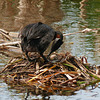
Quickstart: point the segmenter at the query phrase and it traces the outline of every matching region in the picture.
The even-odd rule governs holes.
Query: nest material
[[[0,77],[2,76],[8,84],[10,83],[12,84],[19,83],[23,85],[22,83],[23,83],[32,87],[36,86],[36,89],[31,88],[36,91],[37,94],[37,87],[40,89],[45,90],[50,93],[54,94],[54,91],[58,91],[57,92],[61,90],[72,90],[74,91],[84,87],[92,83],[94,83],[98,81],[100,81],[100,66],[95,66],[93,67],[88,64],[87,59],[84,57],[81,58],[81,59],[74,57],[69,53],[63,54],[52,54],[50,57],[51,63],[44,64],[42,58],[37,58],[37,61],[35,62],[30,62],[24,59],[19,59],[18,57],[22,57],[22,53],[19,47],[20,42],[17,36],[18,36],[19,33],[6,32],[5,30],[0,29],[0,35],[3,39],[0,38],[0,53],[7,56],[14,57],[13,59],[11,59],[5,67],[0,73]],[[94,32],[98,35],[99,31],[100,33],[100,28],[96,28],[94,29],[85,29],[78,32],[71,33],[67,34],[64,34],[64,36],[68,36],[74,34],[81,33]],[[98,51],[100,50],[100,49],[95,50]],[[17,85],[15,88],[17,89]],[[4,40],[9,40],[7,41]],[[16,48],[14,47],[17,46]],[[10,51],[12,52],[7,52]],[[13,49],[13,53],[12,51]],[[17,58],[15,58],[16,56]],[[84,61],[85,59],[85,63]]]
[[[51,93],[52,93],[57,90],[72,90],[74,91],[79,89],[85,86],[91,82],[93,79],[93,82],[98,80],[100,79],[100,76],[95,74],[95,72],[93,68],[87,63],[87,59],[84,57],[82,57],[82,59],[79,59],[73,56],[69,53],[65,53],[67,54],[52,54],[50,57],[51,62],[46,64],[43,63],[43,59],[41,58],[40,57],[37,61],[31,62],[30,62],[24,59],[20,59],[16,58],[10,60],[9,62],[2,71],[1,73],[2,73],[6,81],[13,82],[17,82],[24,83],[30,86],[35,86],[43,90],[45,90]],[[85,59],[85,65],[82,60]],[[51,63],[52,62],[54,63]]]

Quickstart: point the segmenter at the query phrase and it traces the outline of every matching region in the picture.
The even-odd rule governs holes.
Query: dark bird
[[[61,32],[57,31],[54,30],[54,29],[47,25],[40,22],[36,23],[30,24],[26,26],[22,29],[20,34],[21,36],[21,46],[23,53],[24,51],[29,61],[34,61],[29,57],[28,52],[37,52],[41,55],[45,62],[48,62],[48,59],[43,55],[44,51],[48,48],[49,44],[53,41],[53,45],[52,43],[50,54],[49,52],[48,57],[49,57],[51,53],[57,50],[63,43],[63,34]],[[56,42],[56,38],[60,38],[57,40]]]

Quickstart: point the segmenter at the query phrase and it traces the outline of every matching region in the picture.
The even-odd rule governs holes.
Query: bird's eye
[[[56,38],[61,38],[59,34],[58,35],[57,33]]]

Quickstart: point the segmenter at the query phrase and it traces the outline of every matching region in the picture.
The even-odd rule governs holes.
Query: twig
[[[28,81],[29,82],[30,82],[37,78],[41,75],[50,70],[51,69],[56,67],[56,65],[55,65],[51,67],[45,71],[39,74]]]
[[[9,32],[8,32],[4,30],[0,29],[0,33],[5,37],[7,37],[5,38],[11,41],[13,39],[9,36]]]
[[[11,66],[13,64],[7,64],[4,68],[0,73],[0,74],[4,72],[7,68]]]
[[[78,74],[78,72],[72,71],[69,71],[65,72],[57,72],[53,74],[45,76],[43,79],[49,78],[60,74]]]
[[[1,42],[0,47],[4,46],[15,45],[20,43],[22,41],[16,41],[14,42],[2,43]]]
[[[87,28],[85,29],[84,29],[80,31],[72,33],[67,34],[63,34],[63,36],[67,36],[72,35],[77,33],[81,33],[94,32],[98,32],[96,31],[100,30],[100,28],[96,28],[92,29]]]
[[[73,78],[61,83],[61,85],[67,84],[67,83],[77,79],[79,76],[77,76]]]
[[[90,79],[89,76],[89,74],[88,74],[86,69],[83,64],[80,64],[82,63],[77,60],[75,58],[74,60],[81,70],[82,75],[88,79]]]
[[[87,72],[99,78],[100,80],[100,75],[96,75],[96,74],[90,71],[84,66],[82,64],[78,63],[79,62],[75,60],[76,63],[80,66],[84,68],[84,71],[83,71],[88,77],[89,79],[89,75],[85,72]]]
[[[17,60],[12,62],[6,65],[2,71],[1,70],[0,74],[4,72],[7,68],[14,64],[23,60],[24,59],[19,59]]]
[[[80,31],[76,32],[67,34],[63,34],[63,36],[67,36],[72,35],[78,33],[82,33],[82,31]]]
[[[67,66],[73,67],[76,71],[79,71],[79,69],[74,65],[68,61],[67,60],[65,61]]]
[[[33,74],[35,72],[33,71],[20,71],[18,72],[7,72],[8,75],[21,74]],[[4,74],[4,73],[3,72],[3,74]]]
[[[67,72],[66,68],[62,65],[60,65],[62,73],[63,72]],[[72,79],[72,77],[68,74],[64,74],[68,79]]]
[[[1,29],[0,28],[0,32],[5,33],[7,36],[9,33],[9,32],[5,30]]]

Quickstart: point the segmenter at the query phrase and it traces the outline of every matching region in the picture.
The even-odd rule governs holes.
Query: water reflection
[[[14,17],[17,13],[18,9],[17,11],[17,6],[18,2],[17,4],[18,0],[12,0],[14,1],[10,0],[0,0],[0,28],[7,30],[10,30],[8,31],[12,30],[11,31],[14,30],[15,26],[14,28]]]
[[[0,0],[0,9],[1,7],[0,11],[1,15],[0,13],[0,28],[11,31],[17,31],[22,27],[30,23],[38,22],[39,21],[43,22],[47,24],[52,24],[50,23],[56,22],[62,20],[63,14],[62,10],[60,8],[60,1],[58,0],[48,0],[50,1],[44,0],[12,0],[14,1],[10,0],[9,1],[7,0]]]
[[[35,99],[39,100],[37,99],[42,100],[50,100],[51,99],[51,95],[64,95],[68,96],[71,95],[75,95],[75,93],[73,92],[58,90],[60,91],[55,91],[54,94],[50,93],[47,92],[47,91],[39,89],[38,87],[33,87],[35,86],[30,87],[24,84],[23,85],[19,83],[14,81],[15,82],[7,81],[5,79],[5,83],[3,83],[3,81],[0,77],[0,86],[1,84],[0,92],[3,91],[5,91],[0,94],[0,99],[3,100],[7,100],[5,99],[9,100],[13,99],[11,100],[37,100]],[[8,84],[5,84],[6,83]]]
[[[8,83],[8,81],[6,85],[4,82],[3,84],[2,79],[0,79],[0,85],[1,83],[0,92],[1,92],[0,97],[1,100],[12,100],[10,99],[15,100],[57,100],[55,99],[59,100],[63,99],[64,100],[79,100],[77,99],[86,100],[99,100],[100,96],[100,95],[99,91],[100,87],[96,87],[95,83],[94,85],[93,83],[92,85],[88,87],[83,89],[84,90],[75,91],[77,92],[72,92],[72,93],[68,91],[63,91],[62,93],[62,89],[59,95],[59,92],[56,91],[55,94],[51,94],[43,90],[41,90],[35,87],[31,87],[25,86],[25,85],[24,83],[22,87],[20,84],[21,83],[15,83],[17,82],[12,83]],[[98,85],[100,85],[99,82]]]
[[[87,12],[85,8],[87,6],[86,2],[88,2],[88,0],[82,0],[80,3],[80,8],[81,12],[80,10],[80,16],[82,19],[86,19],[86,14]]]
[[[99,23],[100,21],[98,20],[99,18],[98,13],[100,13],[100,12],[96,12],[95,9],[99,11],[99,1],[97,0],[98,1],[90,0],[92,1],[82,0],[81,2],[77,1],[69,0],[70,1],[64,0],[62,2],[62,7],[65,14],[65,15],[62,21],[61,21],[57,23],[54,23],[58,25],[59,24],[64,27],[68,27],[66,28],[68,29],[64,30],[64,33],[68,34],[69,33],[76,32],[84,29],[85,28],[99,28]],[[100,50],[96,51],[99,47],[100,49],[100,40],[99,42],[100,35],[98,31],[98,33],[94,33],[90,32],[91,33],[85,33],[87,34],[83,33],[84,34],[79,33],[71,36],[66,36],[66,40],[65,49],[67,49],[67,51],[71,51],[72,54],[76,56],[86,56],[88,57],[88,61],[92,64],[100,65],[99,61],[100,55]]]

